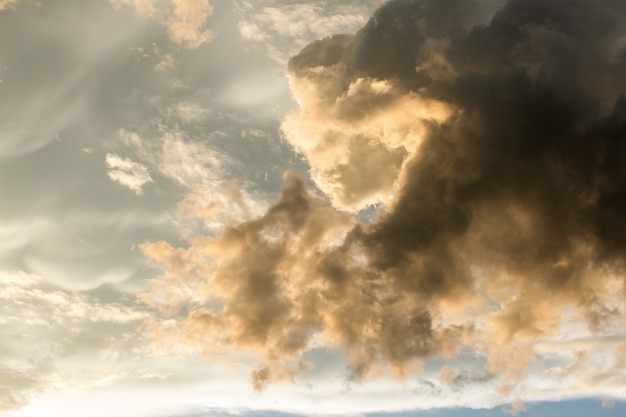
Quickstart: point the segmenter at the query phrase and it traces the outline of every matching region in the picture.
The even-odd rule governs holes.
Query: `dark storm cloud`
[[[274,252],[257,238],[246,238],[229,264],[229,286],[243,289],[237,299],[208,291],[207,298],[226,300],[224,314],[211,315],[213,321],[227,323],[230,310],[253,320],[271,318],[269,327],[252,326],[250,333],[269,366],[262,373],[262,383],[276,379],[267,360],[276,345],[265,337],[273,331],[278,340],[289,335],[299,340],[288,353],[294,358],[310,344],[312,332],[319,332],[326,342],[347,348],[355,376],[365,376],[388,366],[400,375],[418,367],[421,359],[439,354],[452,357],[464,345],[487,358],[487,374],[501,373],[502,392],[509,393],[535,355],[533,347],[538,339],[558,335],[562,310],[571,307],[597,332],[613,318],[624,317],[626,221],[626,3],[610,0],[511,0],[496,11],[486,24],[476,24],[477,16],[489,15],[479,3],[457,0],[395,0],[384,4],[356,35],[337,35],[311,44],[289,62],[289,73],[301,107],[285,128],[286,138],[309,157],[312,169],[327,172],[322,189],[345,209],[367,198],[350,200],[350,191],[358,190],[358,178],[376,178],[390,168],[399,174],[382,187],[393,191],[373,225],[355,224],[339,244],[319,245],[311,236],[335,234],[332,222],[313,222],[312,207],[322,204],[301,190],[291,198],[295,180],[289,179],[280,202],[259,222],[273,221],[269,233],[279,237],[281,251]],[[376,130],[331,132],[326,127],[367,123],[373,114],[386,132],[401,123],[406,136],[419,131],[417,146],[392,137],[374,138]],[[357,165],[354,156],[377,147],[402,159],[399,163]],[[414,130],[394,103],[444,109],[414,116]],[[349,143],[336,166],[317,166],[319,155],[331,155],[341,141]],[[305,126],[322,134],[311,151],[302,137],[296,137],[294,126]],[[259,224],[253,222],[226,229],[222,237],[210,245],[221,246],[232,236]],[[355,167],[350,179],[340,178],[335,168],[345,167],[347,160]],[[181,264],[192,269],[191,252],[203,250],[193,243]],[[153,251],[151,256],[165,261],[169,258]],[[238,336],[225,342],[240,345]],[[323,209],[328,219],[339,216]],[[249,328],[238,318],[242,333]],[[250,265],[259,273],[251,276]],[[240,275],[235,264],[245,268]]]

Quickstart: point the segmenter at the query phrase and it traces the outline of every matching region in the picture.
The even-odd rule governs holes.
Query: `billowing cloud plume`
[[[260,366],[252,375],[252,384],[260,390],[266,382],[291,377],[308,368],[301,355],[316,345],[342,347],[347,351],[353,378],[369,376],[390,370],[401,376],[418,369],[427,357],[452,357],[466,350],[485,359],[485,371],[474,375],[444,371],[441,379],[457,386],[496,379],[503,395],[515,395],[528,368],[542,359],[537,342],[561,338],[580,321],[594,334],[613,334],[624,327],[626,311],[626,219],[626,3],[614,0],[511,0],[496,11],[486,24],[476,24],[484,12],[465,0],[396,0],[385,3],[356,35],[338,35],[312,43],[289,61],[289,77],[300,109],[286,118],[283,127],[286,139],[307,158],[315,184],[328,196],[330,204],[311,196],[301,180],[288,173],[280,199],[262,218],[225,228],[219,238],[194,237],[185,248],[174,248],[163,242],[144,244],[144,253],[165,266],[165,274],[143,299],[176,320],[153,324],[154,335],[203,347],[208,355],[233,347],[259,353]],[[342,213],[361,209],[379,203],[378,220],[365,225]],[[567,372],[575,373],[585,357],[581,352]],[[613,372],[623,372],[623,364],[616,359]]]
[[[210,3],[206,0],[170,0],[166,3],[156,0],[110,0],[110,2],[116,9],[126,5],[134,7],[138,14],[153,19],[160,21],[166,29],[172,42],[189,49],[195,49],[212,39],[212,32],[205,28],[206,20],[213,14],[213,9]]]

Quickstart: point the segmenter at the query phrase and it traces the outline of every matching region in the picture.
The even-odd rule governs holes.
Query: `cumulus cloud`
[[[310,163],[312,178],[330,202],[311,196],[302,181],[288,173],[279,200],[262,217],[225,228],[217,239],[200,236],[190,239],[187,247],[174,248],[162,241],[143,245],[144,254],[164,265],[165,273],[143,300],[177,320],[170,327],[154,326],[154,335],[200,346],[210,353],[236,348],[258,353],[259,365],[250,378],[257,390],[272,381],[292,377],[308,368],[302,357],[314,342],[346,349],[353,378],[372,376],[390,370],[401,377],[419,369],[423,360],[434,357],[452,358],[467,350],[485,359],[484,373],[443,372],[442,380],[458,386],[494,378],[501,394],[516,396],[528,369],[543,360],[537,342],[562,338],[571,322],[584,322],[593,334],[611,334],[623,328],[626,312],[626,223],[622,215],[626,208],[626,3],[610,0],[509,0],[485,24],[477,24],[474,3],[461,0],[393,0],[382,6],[362,29],[353,35],[338,35],[312,43],[289,61],[291,88],[301,107],[282,124],[285,137]],[[346,215],[373,204],[381,206],[376,222],[363,224]],[[564,373],[577,374],[587,358],[582,354]],[[618,395],[623,364],[614,370],[613,394]]]
[[[143,193],[142,187],[146,184],[153,181],[147,168],[143,165],[127,158],[123,158],[117,155],[108,153],[105,160],[108,170],[108,176],[114,181],[132,190],[138,195]]]
[[[210,3],[206,0],[170,0],[166,3],[155,0],[109,0],[115,9],[124,6],[130,6],[134,8],[137,13],[145,17],[158,20],[165,27],[172,42],[188,49],[195,49],[205,43],[210,41],[212,37],[212,32],[205,27],[206,21],[213,13],[213,9]]]

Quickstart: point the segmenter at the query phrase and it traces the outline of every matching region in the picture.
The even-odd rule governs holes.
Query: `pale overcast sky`
[[[13,417],[371,416],[624,416],[626,409],[626,3],[614,0],[77,0],[0,0],[0,414]]]

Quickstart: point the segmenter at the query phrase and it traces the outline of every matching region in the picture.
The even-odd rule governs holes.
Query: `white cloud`
[[[153,182],[148,170],[145,166],[137,162],[135,162],[127,158],[123,158],[117,155],[108,153],[106,156],[106,162],[108,169],[108,176],[114,181],[132,190],[138,195],[143,193],[142,187],[149,182]]]

